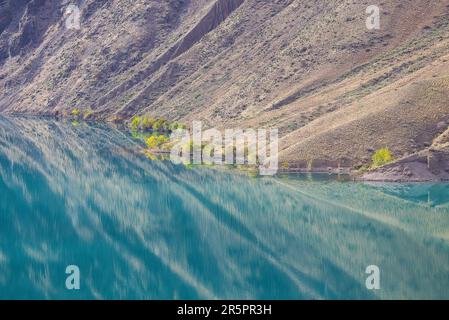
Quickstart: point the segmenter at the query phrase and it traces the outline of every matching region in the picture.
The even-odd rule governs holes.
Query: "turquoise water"
[[[186,168],[166,162],[150,161],[138,152],[133,141],[120,131],[110,128],[40,120],[0,118],[0,299],[203,299],[364,299],[449,298],[449,185],[370,184],[346,182],[323,175],[294,175],[271,178],[253,178],[242,173],[208,168]],[[81,290],[67,291],[65,268],[69,265],[79,265]],[[380,270],[380,290],[367,290],[365,268],[376,264]]]

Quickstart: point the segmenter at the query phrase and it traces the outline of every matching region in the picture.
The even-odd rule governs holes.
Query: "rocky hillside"
[[[202,120],[206,126],[225,127],[278,127],[281,135],[281,159],[291,162],[316,160],[353,166],[369,162],[373,151],[381,147],[389,147],[398,159],[430,147],[449,126],[449,0],[394,0],[377,3],[361,0],[105,0],[64,1],[50,0],[0,0],[0,111],[9,113],[64,114],[75,108],[94,111],[94,117],[107,120],[127,119],[136,114],[146,113],[188,123],[192,120]],[[381,8],[380,30],[368,30],[365,23],[367,17],[366,8],[374,4]],[[75,3],[80,9],[80,29],[66,29],[67,7]]]

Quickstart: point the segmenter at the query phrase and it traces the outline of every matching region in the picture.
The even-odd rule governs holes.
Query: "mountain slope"
[[[294,163],[303,160],[320,160],[330,165],[338,162],[353,166],[368,162],[373,150],[387,145],[398,158],[430,146],[435,138],[449,127],[448,81],[449,27],[449,1],[395,0],[381,3],[381,29],[370,31],[365,27],[367,1],[331,0],[213,0],[172,0],[168,1],[94,0],[78,1],[82,17],[80,30],[66,30],[64,12],[69,2],[50,0],[3,1],[0,10],[0,111],[12,113],[51,114],[67,113],[74,108],[95,110],[94,116],[101,119],[127,119],[137,113],[148,113],[188,123],[193,120],[202,120],[206,126],[227,127],[278,127],[281,135],[281,159]]]

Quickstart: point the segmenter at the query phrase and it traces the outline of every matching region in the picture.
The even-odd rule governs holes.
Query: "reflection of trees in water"
[[[443,285],[449,257],[441,254],[441,247],[448,248],[438,237],[448,231],[447,210],[433,208],[429,217],[423,220],[429,209],[406,199],[402,200],[377,187],[359,184],[297,179],[251,179],[240,173],[229,174],[217,170],[175,167],[168,162],[150,161],[135,151],[129,136],[110,128],[79,126],[49,121],[0,119],[0,152],[1,194],[0,256],[6,263],[0,263],[0,273],[5,277],[0,286],[17,286],[17,290],[24,289],[31,279],[38,284],[31,293],[53,297],[68,294],[58,288],[59,279],[56,272],[67,262],[79,261],[82,270],[87,270],[87,296],[166,298],[204,297],[211,298],[321,298],[374,297],[364,287],[364,270],[367,265],[378,263],[385,274],[383,290],[375,293],[387,297],[440,297],[448,291]],[[13,277],[12,270],[17,270],[17,277]]]

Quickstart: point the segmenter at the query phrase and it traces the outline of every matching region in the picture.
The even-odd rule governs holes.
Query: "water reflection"
[[[449,207],[449,184],[398,184],[394,183],[392,184],[373,184],[373,186],[377,187],[387,194],[401,198],[405,200],[428,205],[434,207],[444,206]]]
[[[185,168],[166,162],[150,161],[140,154],[129,136],[111,128],[41,120],[0,118],[0,298],[67,299],[89,298],[170,299],[223,298],[292,299],[449,298],[449,214],[447,185],[380,185],[340,182],[323,175],[268,178],[251,178],[242,173],[206,168]],[[81,291],[74,292],[65,289],[65,267],[72,263],[81,268]],[[370,291],[365,288],[365,267],[372,264],[381,267],[381,291]]]

